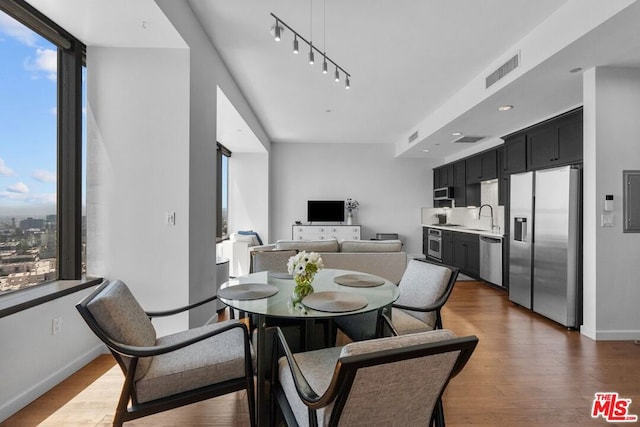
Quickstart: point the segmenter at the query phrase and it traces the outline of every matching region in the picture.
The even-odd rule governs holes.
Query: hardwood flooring
[[[479,345],[462,373],[451,381],[444,397],[447,426],[611,426],[602,418],[592,419],[590,415],[595,392],[618,392],[622,398],[632,399],[629,413],[640,416],[640,346],[630,342],[595,342],[548,320],[510,303],[505,293],[480,282],[457,282],[452,295],[443,311],[443,324],[458,335],[475,335],[480,338]],[[111,355],[98,358],[58,386],[4,422],[1,426],[110,426],[123,378]],[[249,425],[245,392],[233,394],[129,422],[126,426],[244,426]]]

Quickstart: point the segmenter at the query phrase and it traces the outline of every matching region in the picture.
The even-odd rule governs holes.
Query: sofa
[[[279,240],[274,244],[254,246],[249,250],[258,251],[281,250],[289,250],[294,249],[299,251],[316,252],[321,254],[325,268],[332,268],[358,271],[379,276],[397,284],[400,282],[407,265],[407,254],[402,251],[402,242],[398,240],[349,240],[339,241],[335,239],[328,239],[324,240]]]

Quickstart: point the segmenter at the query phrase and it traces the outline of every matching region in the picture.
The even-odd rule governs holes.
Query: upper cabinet
[[[528,169],[533,170],[581,162],[583,157],[582,148],[583,133],[582,118],[582,111],[580,110],[541,124],[533,128],[527,132],[528,162]]]
[[[452,164],[453,174],[454,202],[456,207],[463,207],[467,205],[466,192],[466,184],[467,180],[466,175],[466,160],[462,160]]]
[[[515,173],[525,172],[527,169],[526,155],[527,151],[526,142],[527,141],[525,132],[508,137],[505,138],[503,153],[503,173],[507,175]]]
[[[452,187],[454,185],[453,178],[453,168],[451,164],[433,169],[434,176],[433,180],[434,184],[434,188]]]
[[[469,184],[478,183],[482,181],[492,180],[498,178],[497,165],[497,150],[495,149],[490,150],[471,157],[466,160],[467,170],[467,183]]]

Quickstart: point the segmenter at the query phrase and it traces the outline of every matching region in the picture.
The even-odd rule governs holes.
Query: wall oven
[[[428,228],[427,239],[427,253],[428,257],[442,262],[442,235],[441,230],[432,228]]]

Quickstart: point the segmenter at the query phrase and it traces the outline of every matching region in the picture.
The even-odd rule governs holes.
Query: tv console
[[[323,240],[327,239],[348,240],[361,240],[361,225],[292,225],[292,240]]]

